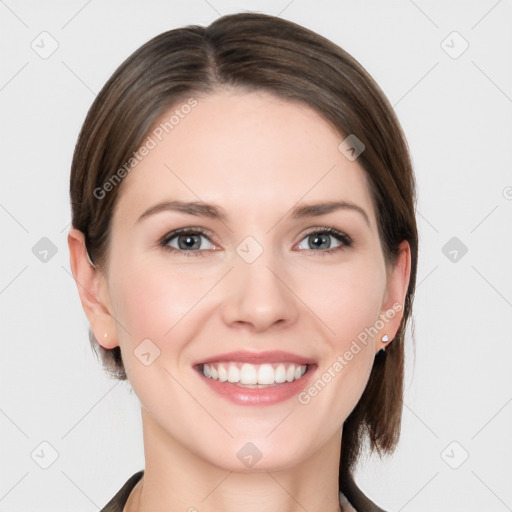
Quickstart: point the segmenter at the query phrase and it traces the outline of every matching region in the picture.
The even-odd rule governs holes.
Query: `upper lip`
[[[235,351],[216,355],[196,362],[193,365],[205,364],[224,361],[241,362],[256,364],[283,362],[288,362],[297,363],[302,365],[315,364],[315,360],[285,351],[267,351],[261,352],[239,351]]]

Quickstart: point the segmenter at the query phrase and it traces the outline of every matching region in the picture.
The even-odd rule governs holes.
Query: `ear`
[[[68,243],[70,254],[70,260],[71,270],[77,286],[82,306],[90,324],[93,334],[100,345],[106,349],[111,349],[118,346],[115,321],[110,312],[111,310],[106,279],[103,272],[93,266],[90,261],[86,250],[84,234],[72,226],[68,235]]]
[[[403,315],[405,299],[409,285],[411,269],[411,255],[410,246],[408,242],[404,240],[400,244],[398,253],[395,264],[388,272],[387,284],[380,316],[385,325],[380,331],[378,340],[376,344],[376,351],[389,346],[399,329]],[[390,340],[388,342],[384,342],[380,339],[386,334]]]

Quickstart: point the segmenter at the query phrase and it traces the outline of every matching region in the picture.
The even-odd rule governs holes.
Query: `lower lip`
[[[288,400],[301,392],[308,384],[316,370],[317,365],[309,365],[307,371],[300,379],[264,388],[244,388],[228,382],[222,382],[207,377],[199,370],[198,372],[203,381],[215,392],[234,403],[240,405],[271,405]]]

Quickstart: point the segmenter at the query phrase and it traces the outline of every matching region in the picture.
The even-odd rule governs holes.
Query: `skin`
[[[107,269],[101,271],[88,264],[82,233],[72,228],[68,237],[72,269],[86,314],[95,335],[105,348],[120,347],[130,383],[141,403],[146,467],[144,478],[132,492],[124,511],[215,511],[339,511],[338,474],[343,423],[357,403],[367,383],[376,351],[387,345],[380,340],[385,333],[391,341],[399,329],[402,312],[397,313],[306,406],[295,398],[270,406],[236,406],[208,389],[191,363],[231,350],[284,350],[316,359],[319,376],[345,352],[360,332],[373,324],[396,303],[403,304],[410,276],[410,248],[404,240],[395,267],[386,267],[379,238],[374,208],[363,169],[357,161],[349,161],[337,148],[343,138],[310,107],[285,101],[265,92],[223,90],[206,96],[195,95],[199,104],[126,176],[114,211]],[[136,222],[143,212],[160,201],[174,199],[214,203],[227,210],[227,222],[165,210]],[[157,241],[174,229],[203,227],[212,237],[200,237],[202,256],[167,252]],[[317,217],[294,220],[287,215],[297,202],[312,203],[327,200],[347,200],[366,210],[369,225],[358,211],[343,209]],[[308,242],[309,231],[332,227],[350,236],[354,243],[330,254]],[[263,247],[263,253],[250,265],[236,253],[236,247],[249,235]],[[147,337],[160,349],[160,356],[146,367],[132,351]],[[262,459],[252,468],[244,467],[236,453],[249,441],[261,451]],[[341,245],[335,237],[326,236],[332,247]]]

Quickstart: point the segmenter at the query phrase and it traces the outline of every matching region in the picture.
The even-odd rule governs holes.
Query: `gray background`
[[[107,379],[89,348],[86,320],[70,270],[67,237],[70,220],[68,188],[71,157],[80,126],[93,99],[115,68],[140,45],[163,31],[189,24],[207,25],[220,15],[247,10],[279,15],[319,32],[347,50],[372,74],[395,107],[409,142],[418,183],[418,213],[420,252],[415,313],[416,355],[409,344],[402,437],[395,456],[381,460],[372,455],[356,472],[356,481],[371,498],[388,511],[497,511],[512,510],[512,364],[512,242],[511,231],[512,193],[511,153],[512,131],[512,5],[510,1],[315,1],[287,0],[275,2],[200,0],[187,2],[68,1],[0,0],[0,41],[2,52],[0,75],[1,145],[0,223],[4,242],[0,251],[1,355],[0,419],[1,441],[0,511],[91,511],[100,509],[127,479],[144,465],[139,404],[129,385]]]

